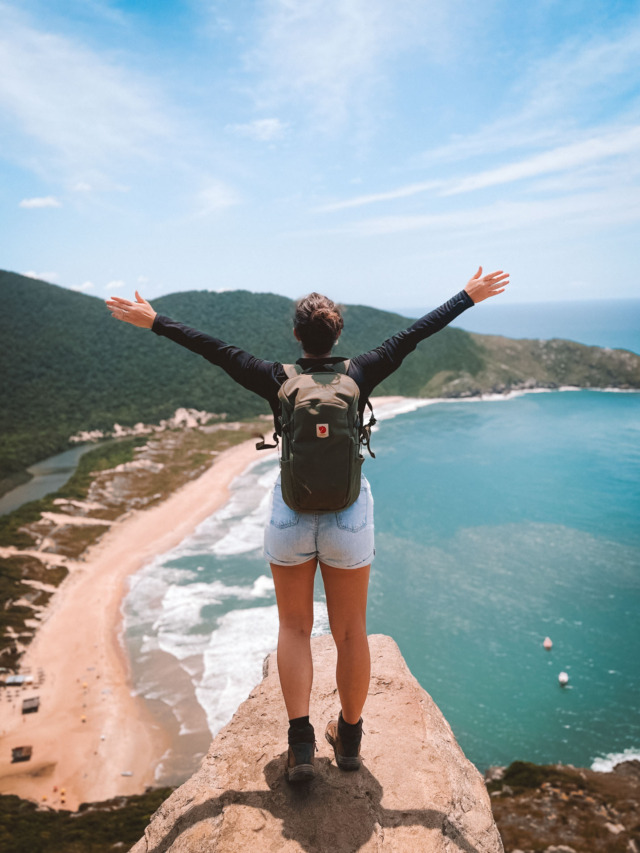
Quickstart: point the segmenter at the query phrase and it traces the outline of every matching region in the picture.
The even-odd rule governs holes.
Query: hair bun
[[[343,327],[343,320],[339,307],[326,296],[314,292],[299,300],[296,306],[294,321],[294,326],[307,353],[322,355],[330,351]]]

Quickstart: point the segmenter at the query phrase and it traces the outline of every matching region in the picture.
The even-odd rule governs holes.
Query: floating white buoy
[[[553,644],[551,639],[548,636],[544,639],[543,643],[543,647],[548,650],[552,649]]]
[[[569,681],[569,676],[566,672],[562,671],[564,672],[560,672],[558,676],[558,680],[561,686],[565,686]]]

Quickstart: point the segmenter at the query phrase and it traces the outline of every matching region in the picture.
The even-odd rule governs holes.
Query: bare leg
[[[343,718],[347,723],[356,724],[359,720],[368,692],[370,677],[370,656],[366,628],[366,612],[370,565],[359,569],[342,569],[328,566],[320,563],[325,588],[330,627],[338,652],[336,675],[337,685],[342,707]]]
[[[279,629],[277,653],[277,660],[280,681],[289,720],[308,715],[313,673],[310,639],[313,623],[313,596],[314,580],[317,563],[315,558],[297,566],[284,567],[271,564],[275,587],[279,618]]]

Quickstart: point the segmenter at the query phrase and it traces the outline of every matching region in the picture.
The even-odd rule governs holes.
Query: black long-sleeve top
[[[159,314],[154,319],[152,330],[157,334],[167,338],[202,356],[213,364],[220,367],[239,384],[267,400],[274,414],[274,420],[278,429],[277,417],[279,408],[278,391],[287,378],[282,364],[257,358],[244,350]],[[361,415],[372,390],[399,367],[406,356],[415,350],[418,343],[439,331],[475,303],[463,289],[442,305],[422,317],[405,330],[394,335],[374,349],[350,359],[347,373],[359,386]],[[346,359],[337,356],[326,358],[300,358],[297,362],[303,369],[324,364],[334,364]]]

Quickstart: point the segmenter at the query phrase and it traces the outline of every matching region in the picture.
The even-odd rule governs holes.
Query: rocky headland
[[[336,650],[330,635],[313,639],[314,677],[311,712],[317,735],[316,778],[305,786],[291,786],[285,778],[287,718],[280,690],[274,652],[266,661],[264,678],[213,741],[200,769],[161,805],[131,853],[199,853],[204,850],[231,853],[239,851],[305,851],[309,853],[344,853],[348,851],[422,851],[426,853],[500,853],[503,849],[483,777],[464,755],[442,713],[412,675],[392,638],[375,634],[370,639],[373,675],[364,714],[363,767],[359,773],[345,773],[336,767],[331,749],[323,737],[325,724],[340,711],[335,681]]]

